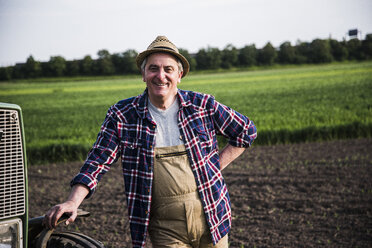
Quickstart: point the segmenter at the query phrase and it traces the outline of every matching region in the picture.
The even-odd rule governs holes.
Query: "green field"
[[[372,136],[372,61],[361,63],[350,63],[304,66],[285,68],[248,71],[191,74],[181,81],[179,88],[212,94],[219,101],[250,117],[256,124],[258,131],[258,138],[255,144],[268,144],[302,142]],[[24,120],[28,157],[31,163],[40,163],[77,160],[82,160],[93,143],[109,106],[122,99],[142,93],[146,85],[139,77],[118,77],[101,80],[80,80],[67,79],[61,82],[44,79],[39,82],[18,82],[0,83],[0,101],[18,104],[22,107]]]

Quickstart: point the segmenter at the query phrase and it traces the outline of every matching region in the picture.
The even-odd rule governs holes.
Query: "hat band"
[[[171,50],[175,52],[177,52],[173,49],[168,47],[162,46],[156,46],[158,47],[153,47],[155,48],[166,49]]]

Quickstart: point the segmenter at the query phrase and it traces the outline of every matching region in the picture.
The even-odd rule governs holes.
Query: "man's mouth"
[[[154,83],[155,85],[160,86],[166,86],[166,84],[164,83]]]

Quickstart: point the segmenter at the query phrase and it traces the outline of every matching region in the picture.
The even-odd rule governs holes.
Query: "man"
[[[74,221],[78,207],[84,199],[91,196],[101,178],[114,162],[120,157],[122,162],[132,241],[133,247],[144,247],[147,233],[154,247],[228,247],[227,236],[231,226],[231,213],[229,196],[221,171],[251,145],[256,136],[256,129],[253,123],[246,117],[216,101],[212,96],[178,89],[181,78],[185,77],[189,71],[189,64],[186,58],[180,54],[176,46],[164,36],[158,36],[145,51],[138,55],[136,61],[147,87],[143,94],[119,102],[110,108],[96,141],[79,173],[71,182],[72,190],[67,201],[50,209],[45,216],[45,225],[52,229],[63,213],[72,214],[66,224]],[[216,135],[221,134],[228,138],[229,144],[220,152],[218,151]]]

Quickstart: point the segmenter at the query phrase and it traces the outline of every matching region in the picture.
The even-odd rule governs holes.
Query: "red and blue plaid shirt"
[[[91,188],[88,197],[92,194],[101,178],[109,169],[111,164],[121,156],[131,233],[133,247],[144,247],[150,218],[150,210],[152,189],[156,123],[152,119],[147,106],[148,101],[147,90],[141,95],[120,101],[110,108],[93,147],[88,155],[88,157],[79,174],[72,180],[71,185],[78,184],[83,184]],[[256,128],[252,121],[243,115],[218,102],[210,95],[188,91],[178,90],[178,99],[180,103],[180,109],[178,113],[178,124],[195,178],[207,221],[211,232],[213,243],[217,243],[221,238],[227,234],[231,226],[231,211],[229,194],[220,170],[219,157],[216,135],[220,134],[226,137],[231,145],[238,147],[249,147],[256,137]]]

